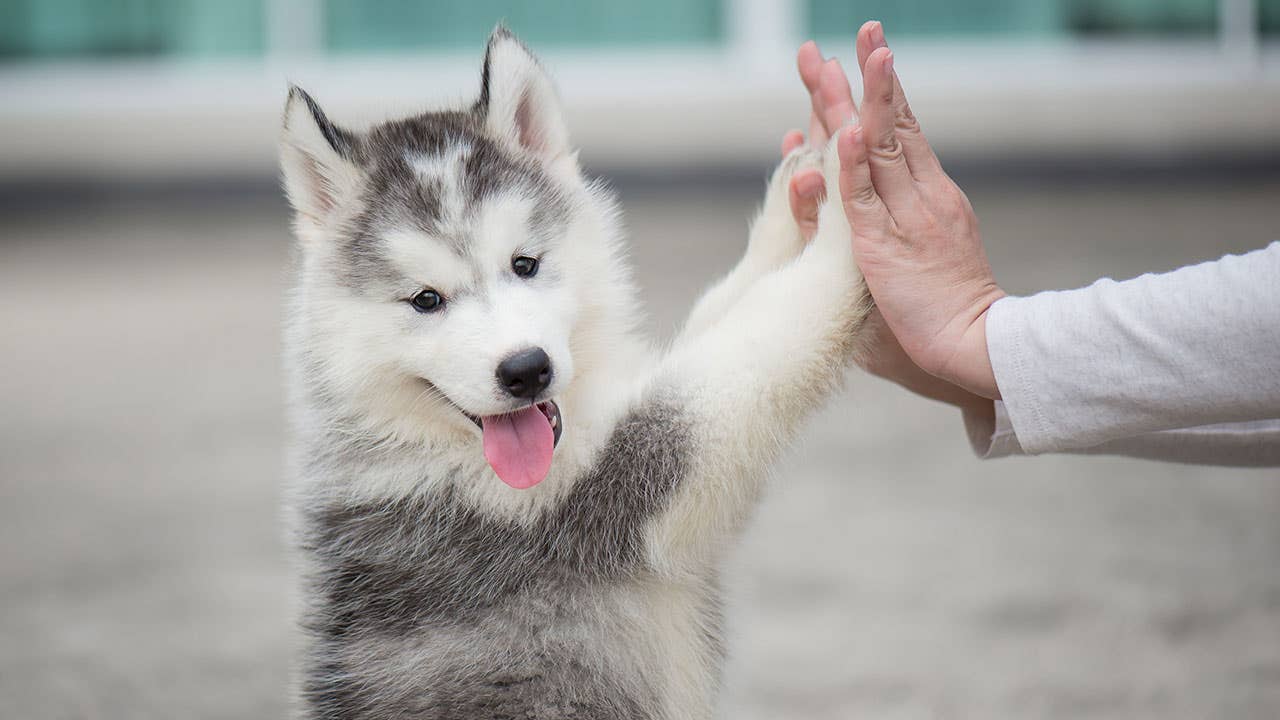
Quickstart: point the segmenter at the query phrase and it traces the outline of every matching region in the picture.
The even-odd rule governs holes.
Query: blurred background
[[[654,335],[669,338],[698,291],[736,260],[783,130],[806,125],[807,103],[793,70],[794,47],[811,36],[853,68],[852,36],[863,19],[883,20],[913,106],[948,167],[974,201],[999,281],[1012,293],[1078,286],[1104,275],[1122,278],[1259,247],[1280,237],[1280,0],[606,0],[571,2],[355,0],[0,0],[0,594],[0,718],[233,718],[286,716],[295,593],[279,520],[285,434],[280,365],[280,303],[288,281],[288,213],[276,185],[275,140],[287,82],[304,85],[338,122],[352,125],[474,97],[486,34],[502,19],[540,54],[556,77],[586,166],[619,189]],[[730,565],[732,644],[725,718],[1272,718],[1280,716],[1280,473],[1068,456],[977,462],[968,450],[959,414],[853,372],[847,389],[807,430]]]

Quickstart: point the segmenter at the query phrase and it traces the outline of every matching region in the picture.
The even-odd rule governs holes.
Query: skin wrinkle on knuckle
[[[869,209],[875,206],[878,200],[878,196],[874,186],[868,183],[854,188],[848,197],[849,203],[853,210],[857,211],[861,215],[863,210]]]
[[[894,134],[890,133],[881,137],[878,141],[866,149],[870,161],[885,164],[891,164],[899,162],[903,157],[903,147]]]
[[[911,113],[909,109],[904,106],[895,116],[895,129],[897,132],[911,135],[917,135],[922,134],[921,126],[918,121]]]

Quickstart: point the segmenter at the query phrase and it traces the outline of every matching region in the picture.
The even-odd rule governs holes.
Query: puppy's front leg
[[[757,496],[768,469],[804,419],[836,390],[857,349],[858,333],[873,304],[852,256],[850,229],[839,201],[838,164],[833,144],[824,155],[828,198],[820,212],[818,234],[796,260],[754,281],[749,292],[728,308],[723,318],[674,351],[660,367],[657,385],[670,387],[689,418],[694,447],[689,471],[664,513],[656,518],[649,535],[653,564],[676,572],[697,567],[714,556],[716,549],[739,529]]]
[[[777,269],[797,257],[804,247],[805,241],[792,216],[789,205],[789,183],[795,173],[803,168],[818,167],[822,156],[805,145],[788,155],[775,171],[768,185],[764,202],[759,213],[751,226],[747,248],[742,258],[730,273],[704,292],[690,312],[675,346],[680,346],[696,337],[722,318],[732,305],[749,291],[749,286],[766,273]]]

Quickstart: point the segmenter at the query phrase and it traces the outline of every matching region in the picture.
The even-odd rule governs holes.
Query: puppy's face
[[[573,348],[583,296],[599,263],[589,228],[596,214],[567,139],[552,87],[535,60],[515,38],[499,30],[489,42],[480,100],[468,111],[429,113],[355,133],[334,126],[308,94],[294,88],[287,107],[282,162],[302,244],[303,275],[296,300],[295,339],[302,347],[306,374],[321,396],[350,403],[353,412],[382,420],[416,418],[481,435],[483,451],[499,477],[514,487],[529,487],[545,477],[562,425],[556,399],[575,379]]]

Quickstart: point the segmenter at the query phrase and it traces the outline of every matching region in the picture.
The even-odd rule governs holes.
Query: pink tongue
[[[528,489],[545,479],[551,465],[554,446],[554,433],[549,420],[535,405],[508,415],[482,417],[484,455],[494,471],[503,482],[516,489]]]

